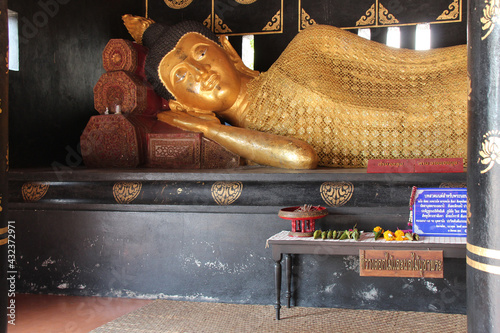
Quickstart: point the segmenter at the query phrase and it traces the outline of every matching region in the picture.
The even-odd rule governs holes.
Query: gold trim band
[[[467,243],[467,250],[470,252],[479,256],[500,260],[500,251],[498,250],[489,249],[481,247]]]
[[[8,227],[3,227],[5,228],[1,228],[0,231],[0,235],[4,234],[8,232]]]
[[[0,239],[0,246],[4,245],[8,243],[8,238],[2,238],[4,239]]]
[[[500,266],[497,266],[481,263],[471,259],[467,256],[466,261],[468,265],[478,270],[493,274],[500,275]]]

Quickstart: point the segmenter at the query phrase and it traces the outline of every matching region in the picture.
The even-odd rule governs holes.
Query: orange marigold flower
[[[375,227],[373,230],[374,232],[378,232],[382,230],[383,229],[379,226]]]
[[[403,235],[404,236],[399,235],[397,236],[396,236],[395,240],[398,241],[404,241],[408,239]]]
[[[397,237],[395,238],[400,237],[404,237],[405,235],[405,233],[401,230],[399,229],[393,234]]]
[[[395,238],[393,233],[389,230],[388,230],[384,232],[384,239],[388,241],[393,241]]]

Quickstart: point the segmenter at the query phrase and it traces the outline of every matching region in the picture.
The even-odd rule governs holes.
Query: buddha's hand
[[[216,116],[212,113],[202,113],[190,111],[183,111],[171,110],[159,113],[157,116],[159,120],[166,123],[184,130],[195,132],[199,132],[206,133],[208,129],[216,125],[220,125],[220,122]]]

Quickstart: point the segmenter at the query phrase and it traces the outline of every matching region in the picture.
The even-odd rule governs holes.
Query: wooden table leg
[[[281,262],[281,255],[279,259],[280,260],[275,260],[275,278],[276,298],[276,302],[275,306],[276,314],[276,320],[280,320],[280,313],[281,303],[280,299],[281,289],[281,277],[282,273]]]
[[[290,308],[291,292],[291,277],[292,269],[291,258],[291,254],[286,254],[285,257],[286,278],[287,291],[286,292],[287,308]]]

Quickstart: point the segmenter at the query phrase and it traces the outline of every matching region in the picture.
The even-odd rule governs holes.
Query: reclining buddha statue
[[[145,66],[148,80],[158,94],[169,101],[170,110],[158,113],[158,119],[186,130],[200,132],[235,153],[258,164],[295,169],[310,169],[318,166],[352,168],[366,167],[369,159],[432,158],[466,158],[467,130],[467,50],[465,45],[422,51],[392,48],[331,26],[319,25],[312,26],[297,34],[273,65],[265,72],[261,73],[248,69],[225,37],[219,38],[200,23],[188,21],[169,26],[142,17],[123,15],[124,24],[134,39],[149,48]],[[219,118],[230,125],[222,124]]]

